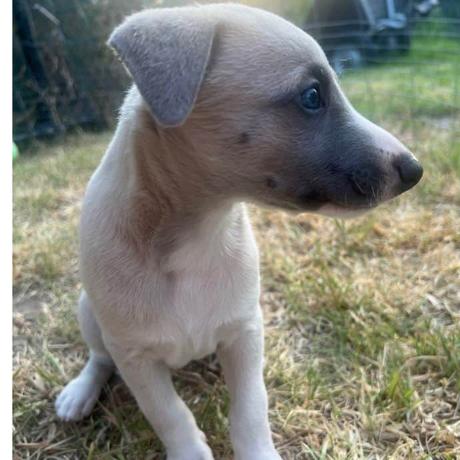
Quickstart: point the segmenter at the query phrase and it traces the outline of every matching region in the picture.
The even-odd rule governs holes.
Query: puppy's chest
[[[259,290],[258,267],[244,267],[237,263],[228,265],[216,266],[213,270],[207,271],[196,270],[189,273],[179,273],[171,288],[171,300],[161,325],[162,332],[170,337],[165,342],[170,342],[172,346],[165,348],[166,354],[163,358],[170,366],[179,367],[191,360],[200,358],[215,351],[219,343],[227,343],[231,341],[243,323],[251,320],[257,313]]]
[[[110,314],[105,317],[108,322],[116,323],[113,329],[123,334],[124,339],[114,338],[126,342],[133,353],[148,353],[151,357],[165,361],[170,367],[179,367],[194,359],[200,358],[215,351],[218,344],[230,342],[246,323],[259,320],[259,271],[258,250],[244,209],[240,206],[222,216],[218,214],[211,215],[193,232],[188,232],[186,237],[179,241],[172,253],[160,265],[154,253],[150,264],[137,270],[137,277],[132,276],[132,269],[128,265],[124,272],[129,282],[115,284],[110,282],[100,284],[113,289],[106,289],[104,298],[115,298],[116,304],[132,305],[130,312],[114,318]],[[132,327],[127,327],[126,321],[132,322]]]

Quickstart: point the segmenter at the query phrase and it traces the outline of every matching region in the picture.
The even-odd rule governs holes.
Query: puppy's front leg
[[[134,395],[140,408],[165,446],[167,453],[167,460],[213,460],[213,456],[206,442],[204,434],[200,431],[191,412],[183,401],[177,394],[173,386],[169,369],[163,362],[152,362],[145,356],[131,356],[115,346],[109,348],[112,356],[124,380]]]
[[[221,363],[231,399],[230,412],[230,425],[231,437],[236,460],[282,460],[274,447],[269,426],[267,394],[263,378],[263,326],[262,321],[260,317],[254,327],[247,328],[243,327],[237,339],[229,345],[220,347],[218,351],[218,356]]]

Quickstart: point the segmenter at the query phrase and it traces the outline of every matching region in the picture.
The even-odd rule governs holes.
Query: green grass
[[[402,55],[394,54],[387,57],[378,58],[380,62],[363,70],[350,70],[343,76],[343,86],[354,105],[363,113],[380,121],[387,120],[389,116],[402,122],[403,127],[412,124],[417,127],[426,123],[433,123],[432,119],[441,118],[448,127],[453,123],[456,130],[460,129],[458,117],[460,110],[460,84],[458,76],[460,71],[460,41],[443,37],[443,31],[421,24],[416,27],[410,53]]]
[[[266,327],[266,379],[270,400],[270,414],[275,441],[283,459],[455,459],[460,457],[460,420],[459,411],[460,373],[460,170],[459,111],[454,89],[460,77],[448,53],[437,57],[443,63],[425,67],[416,63],[429,58],[418,40],[410,56],[344,75],[344,87],[354,104],[400,137],[420,157],[426,171],[423,181],[412,191],[360,219],[343,222],[311,215],[292,216],[279,212],[251,208],[251,212],[262,255],[262,298]],[[80,287],[77,266],[78,219],[83,188],[110,140],[111,134],[80,134],[21,156],[14,168],[14,439],[16,459],[138,459],[161,458],[162,447],[121,380],[115,379],[107,388],[93,415],[79,424],[62,424],[54,416],[53,401],[60,389],[82,366],[88,352],[79,334],[74,309]],[[188,366],[176,374],[176,384],[206,433],[217,459],[231,459],[227,422],[228,396],[214,357]],[[458,52],[458,44],[443,41],[440,49]]]

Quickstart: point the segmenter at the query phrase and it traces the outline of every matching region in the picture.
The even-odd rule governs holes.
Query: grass
[[[460,459],[460,146],[459,111],[457,95],[458,74],[453,70],[460,51],[457,41],[445,43],[438,49],[450,51],[436,58],[442,63],[420,68],[422,41],[417,41],[409,57],[344,75],[343,85],[355,105],[403,139],[418,155],[425,166],[425,175],[419,187],[364,217],[344,222],[310,215],[292,216],[285,213],[252,208],[251,212],[262,256],[263,303],[266,327],[266,379],[270,400],[270,414],[275,441],[283,459],[400,459]],[[87,355],[73,312],[80,286],[77,270],[77,228],[81,198],[87,181],[109,141],[111,133],[76,135],[22,156],[14,168],[14,459],[162,459],[162,448],[123,383],[114,378],[91,416],[81,423],[64,424],[55,419],[53,401],[62,386],[81,369]],[[177,372],[176,385],[205,431],[217,459],[231,459],[227,422],[228,398],[218,366],[212,356]]]

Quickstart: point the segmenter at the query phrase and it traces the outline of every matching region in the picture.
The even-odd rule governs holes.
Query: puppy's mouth
[[[351,178],[344,174],[341,180],[324,180],[320,183],[304,185],[295,189],[281,187],[264,197],[263,201],[267,205],[298,213],[307,212],[332,216],[338,216],[351,217],[362,214],[373,209],[394,195],[390,193],[390,189],[383,176],[372,182],[366,177],[355,175]]]
[[[330,213],[335,214],[339,213],[342,214],[346,213],[350,214],[357,213],[361,214],[378,206],[383,201],[380,193],[373,193],[370,197],[353,190],[351,194],[344,190],[340,195],[336,193],[330,195],[326,192],[322,192],[317,190],[313,190],[306,193],[303,193],[298,196],[297,205],[301,210],[315,212],[323,214]]]
[[[378,200],[374,200],[358,204],[347,203],[347,204],[337,202],[330,199],[320,199],[312,200],[311,198],[307,200],[303,197],[295,200],[285,200],[271,199],[265,200],[265,204],[271,207],[279,208],[296,213],[308,212],[333,217],[341,217],[345,218],[350,217],[355,217],[363,214],[377,207],[382,201]]]

